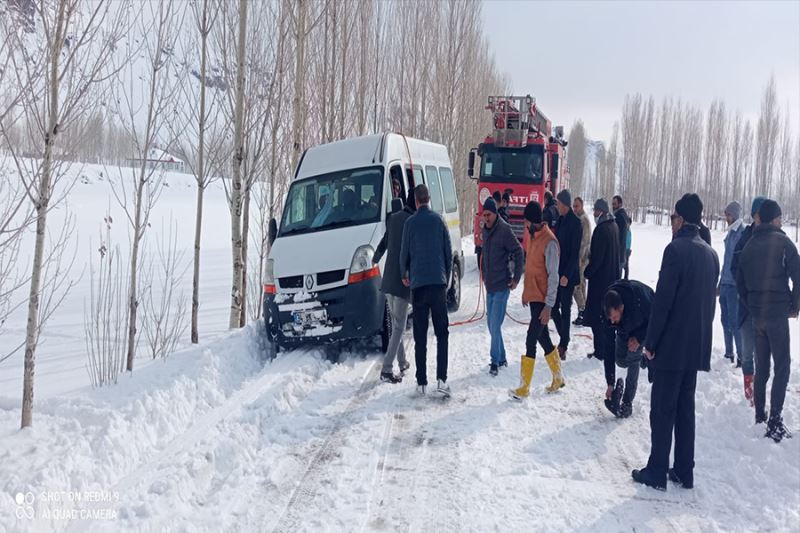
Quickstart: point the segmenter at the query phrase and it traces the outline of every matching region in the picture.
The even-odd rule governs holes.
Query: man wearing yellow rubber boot
[[[536,202],[529,202],[526,206],[524,212],[525,225],[530,233],[527,249],[522,305],[530,307],[531,315],[526,342],[526,354],[521,359],[521,382],[518,388],[510,391],[510,397],[519,400],[528,396],[535,364],[537,340],[544,351],[546,360],[553,376],[552,383],[547,388],[547,392],[555,392],[564,386],[558,351],[550,339],[547,325],[550,319],[550,312],[556,301],[558,284],[559,250],[557,239],[543,219],[541,206]]]

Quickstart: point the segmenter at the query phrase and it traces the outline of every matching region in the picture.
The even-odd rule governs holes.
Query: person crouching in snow
[[[622,377],[618,379],[611,399],[604,400],[606,406],[617,418],[628,418],[632,413],[632,403],[636,395],[640,366],[643,360],[643,343],[646,337],[651,307],[655,295],[653,289],[638,281],[619,280],[610,286],[604,297],[604,309],[610,323],[616,332],[615,343],[615,357],[616,365],[627,370],[627,375],[623,385]]]
[[[552,308],[555,304],[559,280],[558,270],[559,264],[559,247],[556,237],[543,219],[542,208],[537,202],[530,202],[525,206],[524,215],[525,225],[530,233],[525,264],[524,288],[522,298],[522,305],[530,307],[531,318],[527,332],[526,345],[526,354],[521,357],[521,382],[518,388],[510,391],[510,397],[519,400],[528,396],[534,370],[537,340],[545,353],[545,358],[552,373],[552,383],[545,389],[549,392],[556,392],[565,385],[561,371],[559,353],[549,337],[548,325]]]

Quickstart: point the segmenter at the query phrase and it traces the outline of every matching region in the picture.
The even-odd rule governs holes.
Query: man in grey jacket
[[[446,298],[447,286],[451,276],[452,260],[452,249],[448,228],[441,216],[430,209],[430,194],[426,185],[422,184],[415,187],[414,192],[418,211],[405,222],[400,257],[400,270],[403,275],[403,283],[411,288],[412,294],[413,327],[414,333],[417,388],[418,393],[425,394],[427,389],[427,336],[429,317],[432,321],[437,342],[437,392],[446,397],[450,396],[450,389],[447,383],[448,349],[448,320]]]
[[[510,292],[517,287],[523,271],[523,250],[512,229],[499,214],[495,200],[490,197],[484,202],[482,215],[484,223],[482,231],[483,249],[481,271],[486,291],[486,307],[487,323],[491,337],[490,354],[490,375],[497,376],[499,367],[508,365],[502,334],[502,328]],[[509,267],[511,262],[513,270]]]
[[[410,296],[410,289],[402,283],[402,275],[400,269],[399,259],[405,222],[414,214],[414,201],[412,191],[404,208],[391,214],[387,221],[387,229],[376,250],[373,260],[373,264],[378,264],[383,256],[387,255],[385,267],[383,274],[381,290],[385,293],[389,306],[392,323],[391,334],[386,352],[380,377],[382,381],[390,383],[398,383],[402,381],[402,374],[411,366],[407,360],[402,338],[406,325]],[[394,359],[397,358],[400,371],[400,376],[393,373]]]

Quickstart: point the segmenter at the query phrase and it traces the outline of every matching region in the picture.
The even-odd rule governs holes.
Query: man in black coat
[[[751,406],[754,406],[753,391],[753,380],[755,372],[755,337],[752,318],[746,304],[746,295],[739,294],[738,305],[738,324],[741,337],[741,355],[745,397],[750,401]],[[767,198],[759,196],[752,199],[751,212],[752,223],[744,229],[740,238],[736,245],[731,262],[731,271],[733,278],[737,279],[739,261],[744,248],[752,236],[754,229],[759,225],[759,218],[758,211],[761,205]]]
[[[545,201],[543,209],[543,220],[547,223],[551,230],[555,231],[555,227],[558,221],[559,215],[553,195],[551,191],[547,190],[545,192]]]
[[[775,372],[771,390],[770,413],[765,436],[779,442],[784,438],[791,436],[783,423],[782,412],[790,371],[790,339],[788,319],[797,317],[800,306],[800,261],[796,247],[781,229],[781,209],[775,200],[764,200],[759,209],[760,223],[753,232],[739,259],[737,273],[737,285],[738,291],[752,317],[755,339],[755,368],[754,399],[756,424],[766,421],[765,403],[766,387],[770,371],[770,357],[774,360]],[[793,285],[790,292],[789,279]]]
[[[614,333],[603,311],[603,298],[609,286],[621,278],[621,263],[620,258],[622,253],[618,233],[618,229],[613,216],[609,212],[608,202],[601,198],[594,203],[594,213],[596,224],[591,241],[589,262],[584,272],[585,277],[588,281],[587,300],[584,316],[584,325],[591,327],[594,341],[594,357],[604,361],[604,372],[607,384],[606,399],[610,401],[614,388]]]
[[[378,264],[383,256],[387,257],[382,278],[381,290],[386,295],[392,321],[391,334],[380,377],[383,382],[398,383],[402,381],[402,375],[410,366],[406,356],[402,340],[402,335],[405,330],[410,300],[410,288],[403,284],[399,260],[404,226],[407,219],[413,215],[415,210],[413,191],[410,191],[406,204],[402,209],[394,210],[395,200],[400,203],[400,199],[393,199],[393,211],[386,221],[386,231],[377,247],[373,259],[373,264]],[[399,363],[400,375],[392,373],[395,357]]]
[[[612,199],[612,205],[613,215],[618,228],[618,232],[620,241],[621,257],[621,269],[624,269],[626,260],[627,238],[627,234],[629,230],[629,217],[623,205],[623,198],[619,195],[615,195]]]
[[[710,370],[710,362],[716,301],[716,288],[720,267],[716,252],[699,237],[699,223],[702,211],[702,202],[696,194],[686,194],[676,203],[675,212],[671,217],[674,238],[664,252],[645,344],[645,352],[652,374],[651,410],[650,414],[651,436],[651,452],[646,468],[632,471],[634,481],[665,491],[667,478],[687,488],[693,488],[695,424],[695,395],[697,372]],[[669,470],[669,462],[673,430],[675,437],[674,467]]]
[[[611,285],[604,298],[604,309],[609,321],[616,332],[615,347],[615,359],[617,366],[627,369],[627,375],[623,385],[622,378],[618,379],[611,400],[607,400],[606,406],[616,417],[627,418],[632,414],[632,403],[636,395],[640,366],[643,359],[643,343],[646,338],[652,304],[655,294],[651,288],[641,282],[633,280],[620,280]]]
[[[580,282],[579,264],[582,235],[582,226],[580,220],[572,209],[572,200],[570,192],[565,189],[557,194],[557,209],[560,215],[555,232],[559,245],[560,252],[559,267],[559,284],[556,303],[552,311],[552,318],[560,338],[558,349],[560,359],[565,361],[570,338],[571,311],[574,289]]]

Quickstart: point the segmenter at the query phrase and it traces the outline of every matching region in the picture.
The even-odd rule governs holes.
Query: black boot
[[[670,468],[668,472],[668,476],[669,480],[679,485],[683,488],[688,489],[693,489],[693,474],[683,475],[679,476],[676,472],[674,468]]]
[[[781,442],[782,439],[792,437],[792,435],[784,424],[781,415],[771,415],[767,423],[767,430],[764,436],[772,439],[777,443]]]
[[[623,401],[620,407],[619,416],[622,418],[627,418],[631,416],[632,412],[632,403],[629,401]]]
[[[767,417],[765,413],[756,411],[755,418],[755,422],[757,425],[763,423],[767,421]]]
[[[666,483],[666,479],[657,479],[648,468],[644,468],[644,469],[632,471],[632,477],[635,482],[648,486],[661,491],[666,491],[667,488]]]
[[[616,383],[615,387],[612,393],[611,399],[607,399],[604,401],[605,405],[609,411],[617,417],[621,417],[620,410],[620,404],[623,393],[624,386],[624,382],[622,378],[619,378]]]
[[[573,325],[578,326],[583,326],[584,317],[583,316],[583,311],[579,310],[578,314],[576,318],[572,323]]]
[[[380,381],[395,384],[402,382],[402,376],[395,375],[391,372],[382,372],[380,376]]]

